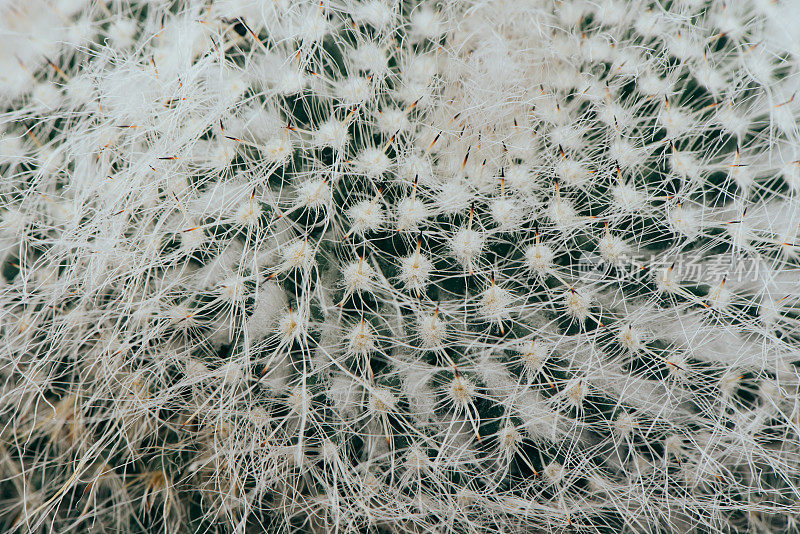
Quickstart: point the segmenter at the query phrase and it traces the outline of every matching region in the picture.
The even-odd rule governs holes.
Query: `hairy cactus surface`
[[[202,533],[799,532],[800,500],[800,43],[798,0],[73,0],[11,0],[0,10],[0,531],[45,533]]]

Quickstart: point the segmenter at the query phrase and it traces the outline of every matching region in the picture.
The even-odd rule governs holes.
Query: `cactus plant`
[[[398,0],[154,0],[130,1],[37,0],[3,6],[0,60],[0,311],[0,526],[10,532],[797,532],[800,509],[800,341],[798,327],[800,224],[800,50],[786,21],[797,6],[792,0],[448,0],[437,2]]]

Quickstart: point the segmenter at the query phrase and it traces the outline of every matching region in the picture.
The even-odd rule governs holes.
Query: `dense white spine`
[[[19,532],[353,532],[658,531],[795,532],[800,488],[800,263],[800,47],[791,20],[793,0],[440,0],[111,1],[58,0],[0,5],[0,487],[0,530]]]

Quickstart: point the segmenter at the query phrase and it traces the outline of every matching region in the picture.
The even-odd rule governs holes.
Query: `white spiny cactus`
[[[797,532],[800,503],[800,56],[796,0],[131,0],[33,0],[0,5],[0,491],[0,531],[21,532]]]

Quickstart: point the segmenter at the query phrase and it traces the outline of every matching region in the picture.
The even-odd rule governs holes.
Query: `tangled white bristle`
[[[293,242],[283,247],[281,253],[283,262],[282,265],[284,270],[295,269],[301,269],[305,270],[310,268],[314,263],[314,252],[310,244],[307,239],[298,239]]]
[[[506,319],[510,317],[511,310],[510,308],[514,299],[513,295],[506,289],[505,289],[493,283],[481,293],[479,309],[482,316],[488,320],[498,322]]]
[[[448,384],[447,393],[452,402],[459,406],[463,406],[472,402],[476,394],[474,382],[462,376],[458,375]]]
[[[237,276],[233,276],[222,281],[219,285],[220,296],[226,301],[232,303],[240,303],[247,295],[247,289],[245,285],[245,280],[241,277]]]
[[[698,217],[697,210],[693,208],[688,208],[678,204],[677,206],[669,210],[667,215],[670,223],[676,232],[684,236],[689,239],[694,239],[700,231],[701,227]]]
[[[494,221],[500,230],[510,232],[517,230],[523,218],[523,214],[521,206],[512,198],[500,198],[491,203],[490,210],[491,214]]]
[[[268,162],[275,164],[283,164],[287,162],[291,156],[294,148],[291,139],[287,136],[276,136],[269,139],[265,144],[263,148],[263,152]]]
[[[466,184],[458,180],[453,180],[442,185],[436,196],[436,203],[443,212],[447,214],[454,214],[468,210],[473,199],[473,197]]]
[[[290,344],[301,339],[304,336],[307,329],[307,319],[297,311],[289,310],[282,315],[278,320],[278,331],[284,344]]]
[[[429,212],[423,201],[414,197],[408,197],[398,202],[397,208],[397,229],[406,232],[413,232],[418,230],[420,224],[429,216]]]
[[[614,433],[619,437],[627,437],[633,432],[636,426],[636,420],[634,416],[626,412],[619,414],[614,421]]]
[[[576,210],[569,201],[560,197],[556,197],[550,201],[547,212],[549,217],[559,229],[566,230],[577,221],[578,216]]]
[[[679,288],[679,280],[677,280],[673,265],[657,270],[654,274],[656,286],[660,292],[669,293],[675,293]]]
[[[521,352],[523,364],[530,375],[534,375],[542,369],[550,356],[551,348],[548,343],[534,337],[530,342],[523,345],[519,350]]]
[[[553,250],[546,244],[537,243],[526,248],[525,256],[526,264],[530,270],[540,275],[546,275],[553,267],[553,261],[555,254]]]
[[[363,260],[356,261],[349,263],[342,268],[342,280],[347,294],[365,292],[369,292],[375,282],[376,275],[375,271],[367,262]]]
[[[387,412],[391,412],[397,402],[396,398],[389,389],[383,388],[375,388],[370,393],[370,406],[373,411],[386,413]]]
[[[350,137],[348,131],[346,122],[330,119],[320,125],[313,135],[313,140],[314,144],[320,147],[329,147],[335,150],[340,151],[344,149]]]
[[[598,242],[598,250],[603,260],[613,265],[619,265],[625,262],[629,255],[629,248],[623,239],[610,233],[606,233]]]
[[[474,261],[479,257],[485,245],[485,237],[483,233],[478,231],[467,228],[462,228],[450,239],[450,246],[455,257],[465,268],[472,269],[474,265]]]
[[[639,211],[644,207],[646,200],[645,195],[632,185],[624,183],[621,183],[616,185],[612,191],[613,198],[616,206],[619,210],[629,213],[634,213]]]
[[[564,294],[563,300],[567,313],[572,317],[582,322],[589,317],[592,303],[590,294],[585,290],[577,290],[570,288]]]
[[[643,348],[642,332],[636,327],[630,324],[626,325],[621,325],[617,335],[620,342],[626,349],[632,352],[636,352]]]
[[[421,316],[418,321],[418,331],[420,340],[423,348],[428,349],[440,349],[444,348],[443,342],[447,333],[447,327],[445,321],[439,317],[439,312]]]
[[[800,427],[798,336],[800,46],[794,2],[699,0],[640,2],[628,0],[335,0],[59,2],[0,4],[0,355],[0,500],[0,530],[13,532],[266,531],[361,532],[625,530],[781,532],[794,529],[800,474],[794,444]]]
[[[351,207],[348,211],[348,216],[352,223],[352,228],[355,233],[362,236],[368,232],[378,231],[385,221],[385,215],[382,207],[374,200],[362,200]]]
[[[543,473],[546,479],[550,484],[555,485],[561,483],[564,478],[565,474],[565,468],[560,464],[556,462],[552,462],[544,468]]]
[[[376,343],[375,335],[371,326],[363,320],[352,327],[347,336],[350,352],[359,355],[365,355],[375,349]]]
[[[367,176],[371,178],[378,178],[389,170],[391,163],[390,159],[381,148],[367,148],[359,154],[356,163],[357,168]]]
[[[711,287],[707,296],[709,308],[719,311],[723,311],[729,304],[732,296],[730,291],[725,286],[725,280],[716,285]]]
[[[299,188],[297,195],[297,201],[299,205],[315,210],[325,209],[332,202],[332,192],[329,184],[327,178],[316,178],[303,183]]]
[[[411,254],[401,260],[399,277],[407,290],[419,292],[425,290],[428,284],[430,275],[433,267],[429,259],[422,253],[418,249]]]

